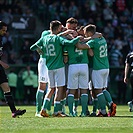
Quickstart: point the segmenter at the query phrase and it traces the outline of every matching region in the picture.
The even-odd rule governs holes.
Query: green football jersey
[[[64,67],[63,58],[63,53],[62,46],[65,45],[75,45],[79,40],[79,38],[76,38],[72,40],[63,39],[65,38],[55,35],[48,35],[44,37],[43,37],[36,42],[35,44],[30,47],[31,50],[35,50],[39,47],[37,46],[41,47],[41,48],[43,52],[42,57],[45,57],[46,59],[46,64],[49,70],[57,69],[63,67]]]
[[[30,47],[30,50],[34,51],[37,50],[37,49],[39,46],[42,50],[43,51],[42,47],[43,43],[43,37],[41,37],[37,42]],[[44,55],[44,51],[43,54],[40,55],[40,58],[46,58],[45,53]]]
[[[41,35],[41,37],[43,37],[52,33],[51,32],[50,30],[44,30]]]
[[[80,50],[77,48],[75,47],[77,46],[72,45],[74,46],[69,47],[71,46],[66,46],[64,47],[64,51],[67,51],[68,53],[68,62],[69,66],[71,64],[88,64],[89,63],[88,58],[88,50]]]
[[[94,53],[93,62],[93,70],[108,69],[109,67],[108,55],[107,50],[107,43],[104,37],[100,37],[102,38],[96,38],[92,40],[89,40],[87,43],[88,46],[89,44],[90,48],[92,48]]]

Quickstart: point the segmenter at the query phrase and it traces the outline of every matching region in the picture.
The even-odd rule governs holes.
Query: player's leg
[[[24,110],[17,110],[15,106],[13,98],[10,91],[10,88],[7,82],[6,82],[4,83],[3,83],[0,85],[4,93],[5,100],[8,105],[9,106],[12,113],[12,117],[14,118],[20,115],[22,115],[26,112],[25,108]]]
[[[77,89],[69,89],[68,92],[68,98],[67,96],[68,102],[68,106],[69,112],[69,116],[75,116],[75,115],[73,111],[74,97],[76,90]]]
[[[108,81],[109,70],[104,74],[103,79],[103,87],[104,85],[103,93],[108,104],[109,110],[109,111],[108,115],[112,117],[113,116],[115,116],[116,112],[116,105],[113,101],[110,93],[109,92],[108,90],[107,92],[107,88],[106,90]],[[104,71],[104,70],[103,69],[103,71]],[[106,70],[105,69],[105,71],[106,71]]]
[[[63,114],[65,114],[65,110],[66,100],[66,96],[67,86],[64,86],[63,89],[61,101],[62,111]]]
[[[54,112],[53,116],[61,117],[65,115],[62,115],[62,108],[61,101],[63,90],[63,86],[59,87],[57,87],[56,90],[54,101]]]
[[[36,116],[40,117],[40,113],[43,101],[44,96],[44,92],[46,88],[47,84],[45,83],[43,83],[39,82],[38,91],[37,89],[36,96],[36,112],[35,116]]]
[[[133,76],[132,74],[130,78],[130,82],[132,89],[132,100],[128,102],[129,110],[131,112],[133,112]]]
[[[108,92],[106,88],[104,88],[103,91],[103,93],[107,102],[108,105],[107,105],[109,108],[108,116],[115,116],[116,112],[116,104],[114,103],[110,94],[109,91]]]
[[[80,90],[81,92],[81,98],[80,96],[81,101],[81,105],[82,109],[81,116],[82,117],[86,116],[86,112],[87,110],[86,109],[88,108],[86,108],[88,104],[88,89],[82,89]]]
[[[95,117],[97,112],[98,106],[98,99],[94,91],[94,87],[92,87],[92,90],[90,94],[91,94],[92,98],[92,103],[93,107],[92,112],[90,115],[91,117]]]
[[[69,114],[73,116],[74,115],[75,116],[74,112],[73,114],[73,109],[74,97],[77,90],[78,93],[78,71],[79,73],[78,65],[76,68],[75,65],[69,65],[69,66],[68,70],[69,68],[68,73],[68,85],[67,83],[68,91],[68,95],[67,99],[68,97],[68,102]]]
[[[63,66],[62,68],[56,69],[54,75],[55,83],[54,81],[55,85],[56,87],[57,85],[56,89],[54,101],[54,111],[53,116],[58,117],[62,117],[66,115],[61,114],[62,110],[61,102],[62,96],[62,95],[64,92],[64,88],[63,88],[65,85],[65,69]]]
[[[68,64],[65,64],[65,86],[62,88],[64,89],[61,100],[62,109],[62,113],[65,114],[66,113],[65,109],[66,103],[66,98],[68,94],[67,84],[68,80]],[[65,57],[66,57],[66,56],[65,55]],[[68,59],[68,58],[67,57],[67,59]]]
[[[53,103],[54,95],[56,94],[53,94],[50,99],[50,103],[49,101],[47,108],[49,116],[53,115],[52,114],[52,109],[51,111],[52,107],[51,109]]]
[[[12,98],[10,87],[9,88],[7,77],[3,68],[4,67],[0,67],[0,86],[2,89],[4,93],[5,100],[8,105],[9,106],[12,113],[12,117],[14,117],[14,118],[20,115],[22,115],[26,112],[25,108],[24,110],[17,110],[15,106],[13,96]]]
[[[76,89],[76,91],[74,97],[73,112],[76,117],[78,115],[77,112],[78,114],[77,110],[79,103],[80,91],[80,89]]]
[[[36,112],[35,116],[40,116],[40,113],[43,101],[44,93],[45,89],[46,91],[47,84],[49,80],[48,74],[48,70],[45,63],[45,59],[44,58],[40,58],[38,64],[38,76],[39,74],[38,78],[39,86],[38,84],[38,89],[36,93]]]
[[[80,95],[82,109],[81,116],[86,116],[87,109],[86,111],[87,108],[86,108],[88,104],[88,91],[89,85],[88,87],[89,76],[88,72],[89,72],[88,68],[88,64],[80,64],[79,68],[80,67],[79,81],[78,79],[79,84],[79,88],[82,88],[80,89],[81,97]]]
[[[97,116],[107,116],[106,109],[106,100],[104,95],[102,91],[103,85],[103,77],[102,79],[104,72],[101,70],[93,70],[92,73],[92,80],[94,88],[94,91],[98,99],[99,106],[101,110],[102,111],[99,113],[102,113]]]
[[[49,117],[49,116],[48,112],[47,114],[48,106],[50,106],[50,101],[52,97],[55,92],[56,88],[49,88],[47,93],[46,94],[44,99],[42,108],[40,113],[41,115],[41,116],[45,117]]]

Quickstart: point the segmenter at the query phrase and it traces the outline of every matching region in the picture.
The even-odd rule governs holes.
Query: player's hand
[[[8,64],[3,62],[4,61],[0,61],[0,63],[4,69],[8,69],[9,67],[9,65]]]
[[[79,41],[84,42],[84,37],[82,36],[76,36],[81,40]]]
[[[73,32],[71,34],[74,36],[72,37],[77,37],[78,35],[78,33],[77,32],[73,30]]]
[[[126,83],[128,83],[128,78],[124,77],[124,83],[128,84]]]
[[[43,51],[39,48],[36,50],[40,56],[41,55],[43,54]]]

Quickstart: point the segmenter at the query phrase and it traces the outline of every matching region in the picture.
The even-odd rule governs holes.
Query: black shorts
[[[6,76],[4,68],[0,65],[0,85],[3,83],[8,82],[7,76]]]

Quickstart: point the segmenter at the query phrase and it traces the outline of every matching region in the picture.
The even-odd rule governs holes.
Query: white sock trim
[[[82,94],[80,95],[82,96],[88,96],[88,94],[84,94],[86,93]]]
[[[60,101],[54,101],[54,104],[60,104]]]
[[[68,98],[70,96],[74,97],[74,95],[72,94],[68,94]]]
[[[45,98],[45,100],[50,101],[50,99],[49,98]]]
[[[44,90],[37,89],[39,90],[37,91],[44,93]]]
[[[101,95],[103,95],[103,93],[99,93],[98,95],[97,93],[97,97]]]

